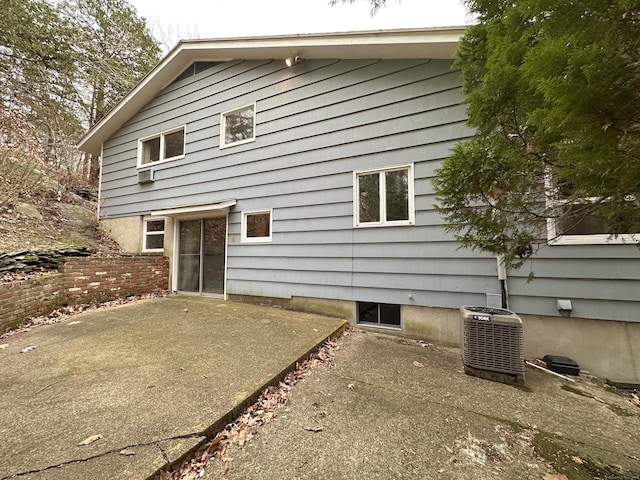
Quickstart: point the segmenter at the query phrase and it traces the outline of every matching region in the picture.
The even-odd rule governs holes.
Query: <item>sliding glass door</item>
[[[219,294],[224,294],[225,261],[226,231],[226,217],[216,217],[193,220],[184,220],[179,222],[178,271],[178,290],[184,292]]]

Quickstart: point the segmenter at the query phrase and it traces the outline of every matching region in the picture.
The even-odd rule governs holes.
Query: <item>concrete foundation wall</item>
[[[567,356],[574,360],[584,369],[599,377],[621,382],[634,383],[640,382],[640,323],[576,318],[565,318],[527,315],[521,315],[523,323],[525,355],[526,359],[540,358],[548,354]],[[403,306],[403,333],[449,345],[460,345],[460,312],[455,309]]]
[[[142,249],[142,222],[139,216],[119,218],[108,218],[100,220],[100,226],[107,235],[118,243],[123,250],[129,253],[140,253]]]
[[[525,358],[529,360],[549,354],[567,356],[574,359],[582,368],[601,378],[620,382],[633,383],[640,383],[640,323],[576,318],[564,318],[523,315]],[[456,309],[436,308],[402,305],[402,330],[394,330],[402,334],[451,346],[461,346],[460,312]],[[286,302],[289,308],[323,314],[338,316],[349,320],[352,325],[356,325],[355,312],[355,302],[296,297]],[[394,329],[384,329],[388,332]]]

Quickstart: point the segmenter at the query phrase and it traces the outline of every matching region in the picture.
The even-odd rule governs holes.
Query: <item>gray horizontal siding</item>
[[[456,308],[463,304],[485,304],[486,294],[500,292],[494,257],[461,248],[442,227],[442,219],[434,208],[436,200],[431,183],[439,166],[459,140],[470,136],[458,75],[447,61],[411,60],[386,61],[329,59],[308,61],[293,68],[284,68],[281,61],[233,61],[220,64],[166,88],[104,144],[101,214],[115,218],[146,214],[153,210],[215,202],[233,197],[238,201],[229,214],[227,293],[278,297],[305,296]],[[557,315],[556,298],[572,298],[576,317],[636,320],[640,285],[637,250],[622,246],[547,247],[519,270],[508,272],[511,307],[519,313]],[[410,163],[414,164],[415,226],[353,228],[353,171]],[[137,139],[180,125],[186,125],[186,158],[154,165],[156,182],[138,186],[136,175]],[[256,141],[220,150],[220,113],[254,101],[256,105]],[[266,244],[240,244],[241,211],[273,208],[273,242]],[[536,279],[527,283],[529,271],[533,269]]]

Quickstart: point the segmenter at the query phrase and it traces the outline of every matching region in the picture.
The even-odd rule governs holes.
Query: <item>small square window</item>
[[[143,244],[143,251],[151,252],[152,251],[163,251],[164,247],[165,221],[164,219],[144,219]]]
[[[255,104],[251,104],[231,111],[226,112],[221,115],[221,124],[220,147],[222,148],[240,144],[250,142],[255,140]]]
[[[272,240],[271,229],[272,217],[271,210],[262,211],[243,212],[241,228],[241,234],[242,242],[248,243],[253,242],[269,242]]]
[[[367,302],[358,302],[357,304],[358,324],[365,324],[392,327],[396,328],[401,326],[401,309],[400,305],[388,304],[382,304]]]

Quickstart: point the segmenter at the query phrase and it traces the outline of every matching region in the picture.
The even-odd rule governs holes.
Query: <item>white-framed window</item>
[[[150,136],[139,139],[138,144],[138,167],[144,167],[148,165],[160,162],[182,158],[185,154],[185,125],[177,128],[169,130]]]
[[[249,243],[272,242],[272,210],[258,210],[256,211],[248,211],[242,213],[241,228],[241,241],[244,243]]]
[[[354,227],[360,227],[406,225],[413,225],[414,219],[413,164],[378,169],[358,171],[354,172]]]
[[[220,148],[224,148],[251,142],[255,140],[255,124],[256,104],[252,103],[223,113],[221,114],[220,127]]]
[[[568,199],[567,192],[571,192],[571,186],[559,186],[554,182],[551,174],[546,174],[545,185],[547,193],[547,206],[553,214],[552,218],[547,218],[547,238],[550,245],[624,244],[631,243],[637,243],[640,239],[640,234],[634,235],[623,233],[612,228],[608,219],[595,213],[592,205],[603,202],[601,198],[594,197],[574,198]]]
[[[596,198],[586,198],[579,201],[566,202],[562,203],[556,202],[557,217],[547,219],[547,233],[549,245],[627,244],[636,244],[640,239],[640,234],[635,235],[617,232],[610,227],[606,218],[593,213],[588,207],[589,203],[600,201]]]
[[[143,219],[143,252],[162,252],[164,248],[165,222],[164,218],[151,217]]]

